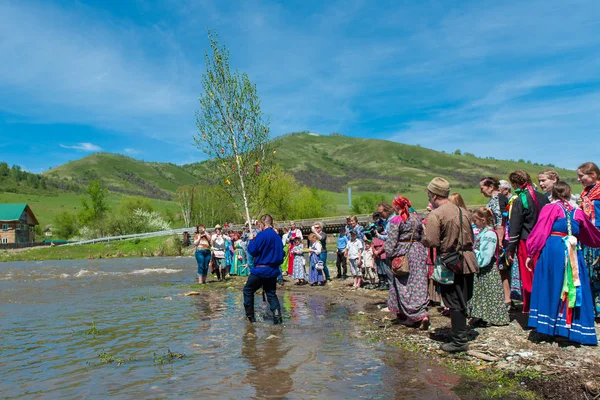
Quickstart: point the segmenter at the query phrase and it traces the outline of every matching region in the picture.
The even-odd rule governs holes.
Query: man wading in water
[[[273,227],[273,220],[270,215],[266,214],[260,218],[260,231],[255,237],[252,231],[249,234],[249,238],[248,251],[254,259],[254,265],[250,271],[250,275],[243,289],[244,301],[244,306],[247,318],[251,322],[255,322],[254,301],[254,293],[262,287],[265,293],[273,315],[274,324],[282,324],[282,319],[279,301],[276,294],[277,277],[279,274],[279,267],[282,263],[284,258],[283,244],[281,239]]]

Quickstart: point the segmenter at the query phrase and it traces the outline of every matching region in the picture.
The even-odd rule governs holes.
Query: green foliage
[[[462,151],[459,149],[458,149],[452,154],[460,156],[461,154],[462,156]]]
[[[270,173],[268,177],[264,177],[260,183],[262,185],[261,196],[258,202],[264,207],[266,212],[270,213],[276,220],[286,220],[298,218],[297,212],[299,192],[303,186],[291,175],[287,174],[279,167],[275,167]]]
[[[99,335],[100,333],[100,331],[96,328],[95,323],[93,320],[89,328],[84,332],[84,333],[88,335]]]
[[[236,222],[240,220],[240,214],[235,203],[230,198],[223,188],[216,186],[183,186],[178,188],[175,198],[181,209],[181,213],[187,227],[202,224],[208,227],[218,223],[222,224],[226,221],[231,222]]]
[[[387,200],[386,196],[374,194],[366,194],[359,196],[355,197],[352,201],[352,207],[351,211],[355,214],[366,214],[375,212],[379,203]]]
[[[155,352],[153,354],[154,364],[157,365],[161,365],[166,363],[170,363],[174,360],[177,359],[181,359],[185,357],[185,354],[181,353],[173,352],[170,351],[170,349],[166,349],[168,350],[164,353],[165,354],[159,355]]]
[[[326,192],[313,188],[302,187],[298,193],[294,197],[295,204],[294,207],[294,219],[303,219],[320,217],[326,215],[330,215],[335,212],[335,206],[332,200],[332,196]]]
[[[194,138],[197,146],[214,160],[210,171],[240,210],[244,210],[247,223],[251,221],[250,207],[258,198],[260,176],[270,169],[274,156],[269,139],[269,126],[262,113],[256,87],[245,73],[231,72],[228,49],[218,41],[218,35],[208,31],[212,53],[206,53],[206,70],[202,77],[203,93],[199,98],[200,110],[197,114],[197,125],[199,132]]]
[[[79,214],[79,218],[81,225],[86,225],[98,223],[108,210],[108,207],[106,203],[107,190],[99,180],[94,180],[87,186],[87,193],[90,198],[91,204],[84,198],[81,200],[83,209]]]
[[[286,173],[280,168],[276,166],[271,171],[269,175],[261,182],[262,186],[261,195],[259,202],[262,210],[269,213],[277,220],[283,220],[298,219],[320,217],[331,213],[335,213],[335,205],[332,196],[326,192],[304,186],[291,175]]]
[[[119,214],[130,214],[139,209],[150,212],[154,212],[154,207],[149,199],[138,196],[125,196],[121,201],[118,209]]]
[[[0,262],[17,261],[52,260],[83,259],[121,257],[153,257],[157,252],[161,245],[166,251],[164,256],[176,256],[181,255],[173,245],[169,245],[171,236],[118,241],[112,241],[109,243],[100,243],[72,246],[61,246],[38,248],[18,252],[0,251]]]
[[[64,179],[46,177],[42,175],[28,172],[23,170],[20,166],[16,165],[9,167],[6,162],[0,162],[0,192],[4,191],[14,193],[56,193],[57,190],[72,191],[80,191],[80,186]]]
[[[66,239],[70,239],[78,234],[78,218],[76,214],[69,212],[65,211],[56,215],[53,226],[53,235],[59,238]]]

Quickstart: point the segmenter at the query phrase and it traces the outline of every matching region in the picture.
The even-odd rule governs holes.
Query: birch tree
[[[246,73],[241,73],[236,70],[231,72],[228,49],[219,43],[218,34],[208,31],[211,51],[205,53],[206,70],[202,78],[203,92],[199,98],[200,108],[196,116],[198,132],[194,137],[195,144],[214,161],[211,165],[212,173],[216,174],[221,186],[240,210],[250,225],[252,221],[251,206],[257,202],[260,189],[259,181],[262,174],[268,174],[275,154],[269,141],[269,123],[263,115],[255,84],[252,83]]]

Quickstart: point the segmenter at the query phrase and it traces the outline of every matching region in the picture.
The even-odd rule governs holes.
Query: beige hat
[[[448,198],[450,191],[450,186],[448,181],[443,178],[439,177],[435,177],[427,186],[427,190],[434,194],[444,198]]]
[[[222,229],[221,225],[217,224],[214,229]]]

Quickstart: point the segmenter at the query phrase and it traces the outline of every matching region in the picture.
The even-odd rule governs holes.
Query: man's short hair
[[[265,214],[260,218],[260,222],[267,226],[273,226],[273,220],[272,216],[268,214]]]

